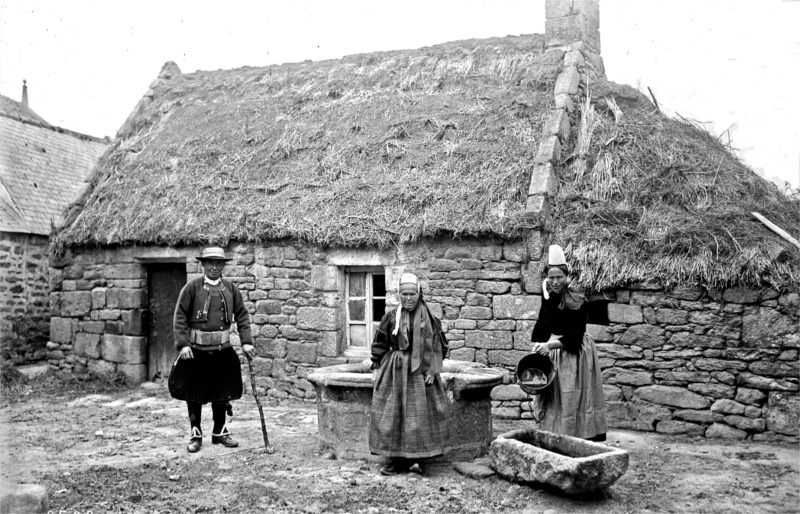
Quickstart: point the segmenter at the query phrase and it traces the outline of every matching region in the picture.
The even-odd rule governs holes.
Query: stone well
[[[627,451],[571,436],[533,429],[519,429],[499,435],[491,444],[490,455],[492,466],[499,475],[517,482],[545,484],[568,493],[579,493],[606,488],[613,484],[628,469],[629,455]]]
[[[332,449],[339,459],[351,459],[366,458],[370,456],[368,441],[373,384],[369,360],[361,363],[344,364],[319,368],[307,378],[316,388],[319,432],[323,448]],[[493,437],[490,394],[492,388],[502,383],[503,370],[490,368],[478,363],[449,360],[445,359],[441,376],[451,402],[451,422],[444,457],[451,460],[473,458],[485,454]]]

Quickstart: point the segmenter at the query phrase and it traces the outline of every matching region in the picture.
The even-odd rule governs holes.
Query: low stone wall
[[[3,360],[21,364],[48,359],[50,350],[46,345],[48,337],[48,324],[50,315],[48,301],[49,288],[48,265],[48,238],[36,235],[1,232],[0,237],[0,339]]]
[[[621,290],[607,296],[614,300],[608,306],[609,326],[589,326],[589,332],[595,337],[603,373],[610,427],[667,433],[754,440],[797,439],[800,408],[798,350],[800,346],[800,295],[794,292],[782,294],[772,289],[754,290],[735,288],[709,293],[693,289],[680,288],[668,293],[649,290]],[[493,390],[494,413],[498,418],[532,419],[531,407],[526,394],[512,383]]]

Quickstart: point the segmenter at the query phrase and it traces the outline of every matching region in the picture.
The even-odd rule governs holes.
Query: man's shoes
[[[225,425],[219,434],[212,433],[212,445],[220,444],[226,447],[231,448],[238,447],[239,443],[231,438],[227,427]]]
[[[190,441],[187,445],[187,452],[192,453],[198,452],[202,446],[202,433],[198,427],[192,427],[192,435]]]

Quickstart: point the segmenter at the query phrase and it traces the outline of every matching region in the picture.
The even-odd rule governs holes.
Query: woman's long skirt
[[[193,350],[193,359],[178,359],[172,368],[169,378],[169,389],[172,397],[181,400],[198,403],[219,402],[225,402],[241,398],[243,390],[240,362],[237,354],[232,346],[224,349],[211,351]]]
[[[449,402],[442,380],[437,374],[432,385],[425,385],[422,373],[418,370],[413,374],[409,373],[410,367],[410,352],[393,351],[385,356],[376,375],[373,391],[369,437],[370,453],[391,457],[416,458],[426,458],[442,455],[445,448],[449,417]]]
[[[549,399],[541,414],[543,416],[539,424],[539,429],[586,439],[604,436],[607,430],[605,401],[604,397],[601,371],[597,351],[592,337],[586,333],[583,339],[580,353],[574,354],[561,350],[551,350],[549,355],[557,371]],[[542,410],[542,396],[538,401]]]

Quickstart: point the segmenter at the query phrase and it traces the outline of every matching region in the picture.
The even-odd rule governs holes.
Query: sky
[[[113,137],[167,60],[176,62],[183,73],[336,58],[355,53],[414,48],[462,39],[545,32],[545,0],[407,0],[401,3],[376,0],[302,0],[222,1],[142,0],[135,2],[79,0],[0,0],[0,94],[20,101],[23,80],[27,80],[30,107],[51,124],[98,137]],[[786,182],[800,189],[800,95],[797,81],[800,71],[800,0],[600,0],[601,54],[610,80],[653,92],[663,110],[706,123],[712,132],[730,141],[740,157],[758,173],[780,185]]]

